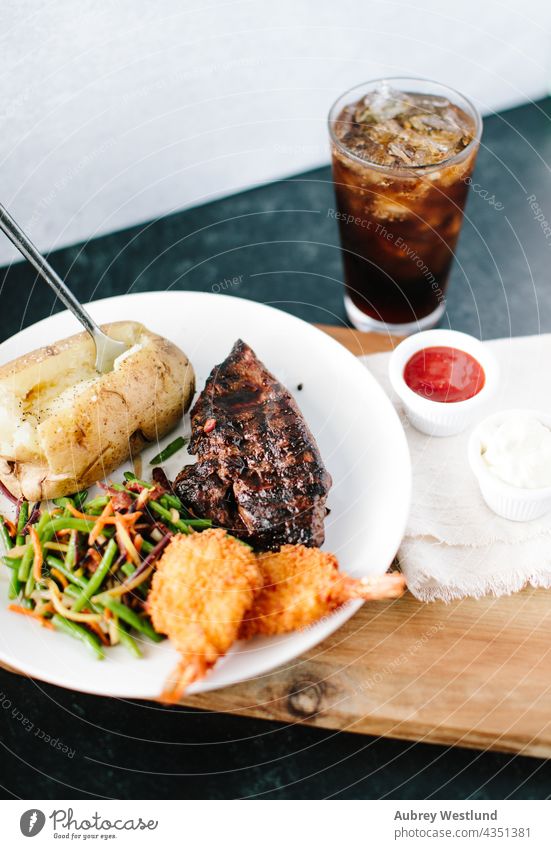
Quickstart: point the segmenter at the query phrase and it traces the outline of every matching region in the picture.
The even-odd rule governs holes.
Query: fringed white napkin
[[[390,354],[363,356],[363,361],[394,402],[405,429],[411,454],[413,473],[412,509],[399,557],[410,591],[421,600],[450,599],[468,596],[479,597],[487,593],[506,594],[519,590],[527,584],[537,587],[551,587],[551,514],[532,522],[518,523],[499,518],[485,505],[467,459],[467,444],[471,429],[455,437],[437,438],[421,434],[410,425],[390,387],[387,370]],[[551,412],[551,335],[497,340],[488,342],[499,361],[501,372],[499,392],[480,413],[480,418],[502,409],[528,407]]]

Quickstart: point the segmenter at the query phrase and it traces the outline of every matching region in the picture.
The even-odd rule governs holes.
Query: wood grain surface
[[[228,688],[184,699],[183,704],[208,710],[276,720],[287,724],[303,723],[329,729],[481,749],[490,749],[541,757],[551,757],[551,591],[529,589],[507,597],[460,600],[447,605],[441,602],[423,604],[408,594],[396,601],[365,604],[344,626],[317,647],[273,673]],[[392,349],[396,339],[339,328],[322,327],[356,355]]]

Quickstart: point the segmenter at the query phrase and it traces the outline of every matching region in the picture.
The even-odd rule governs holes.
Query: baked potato
[[[156,441],[175,426],[191,403],[195,388],[194,370],[185,354],[172,343],[136,322],[122,321],[104,325],[103,330],[112,337],[125,342],[129,347],[116,361],[112,371],[102,376],[95,371],[95,346],[89,335],[84,332],[36,350],[0,367],[0,480],[14,496],[33,501],[62,496],[82,489],[112,473],[124,460],[140,451],[148,442]]]

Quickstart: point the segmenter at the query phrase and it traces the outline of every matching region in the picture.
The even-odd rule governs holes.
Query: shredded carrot
[[[109,500],[102,511],[89,535],[88,540],[89,545],[92,546],[96,541],[103,531],[106,519],[113,514],[113,509],[111,500]]]
[[[86,623],[89,628],[97,634],[104,646],[110,646],[110,642],[106,635],[101,628],[97,622],[90,621]]]
[[[75,508],[71,505],[67,503],[67,508],[74,517],[94,522],[96,525],[100,518],[103,524],[115,524],[118,522],[122,522],[132,524],[139,518],[143,514],[139,511],[129,514],[121,514],[117,513],[113,516],[108,516],[102,519],[101,517],[85,514]]]
[[[103,612],[105,620],[109,620],[113,618],[113,615],[110,609],[109,608],[105,608]]]
[[[67,503],[66,507],[73,516],[80,519],[88,520],[96,522],[98,518],[97,516],[94,516],[83,513],[69,503]]]
[[[33,610],[28,609],[16,604],[10,604],[8,607],[9,610],[13,612],[28,616],[35,619],[39,622],[41,626],[52,629],[54,628],[53,623]]]
[[[61,582],[63,588],[67,587],[69,582],[63,574],[56,568],[52,567],[49,573]]]
[[[126,514],[116,513],[114,517],[108,521],[114,525],[118,521],[131,526],[135,525],[137,521],[142,515],[142,511],[137,511],[130,514]]]
[[[135,547],[138,552],[141,552],[141,549],[144,541],[142,536],[140,533],[136,533],[133,540],[134,544]]]
[[[133,562],[138,567],[140,563],[140,556],[131,539],[127,529],[117,514],[115,524],[117,541],[121,550],[126,553],[128,559]]]
[[[34,549],[34,557],[32,567],[32,574],[36,582],[40,581],[42,577],[42,573],[43,555],[40,541],[38,535],[34,526],[30,526],[29,531],[31,537],[31,541]]]
[[[16,526],[11,520],[6,517],[3,517],[4,523],[7,527],[9,532],[9,535],[12,537],[16,536],[17,532],[17,530]]]

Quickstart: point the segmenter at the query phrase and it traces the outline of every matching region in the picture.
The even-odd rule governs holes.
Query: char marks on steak
[[[207,517],[259,550],[276,549],[287,543],[301,543],[308,546],[320,546],[324,540],[325,501],[331,484],[331,478],[324,466],[314,438],[291,394],[265,367],[248,345],[238,339],[227,359],[213,369],[191,412],[192,436],[188,450],[199,457],[196,464],[184,468],[175,480],[175,491],[189,510],[196,516]]]

